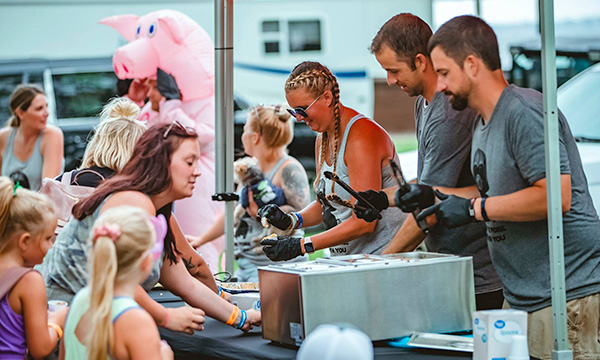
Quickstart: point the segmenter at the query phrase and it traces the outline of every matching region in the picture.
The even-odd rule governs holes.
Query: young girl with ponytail
[[[91,237],[91,251],[89,258],[91,272],[88,286],[79,291],[73,299],[65,327],[65,337],[61,347],[61,358],[82,360],[129,359],[173,359],[173,354],[170,348],[165,342],[161,342],[157,327],[152,317],[134,301],[135,288],[152,272],[152,265],[162,254],[164,237],[167,231],[167,224],[164,216],[152,217],[140,208],[129,206],[119,206],[106,211],[95,221]]]
[[[47,197],[13,184],[7,177],[0,177],[0,360],[22,360],[27,352],[35,359],[49,355],[56,346],[58,340],[62,335],[67,309],[52,313],[48,312],[44,280],[39,272],[33,270],[33,266],[42,262],[43,258],[52,244],[53,236],[57,221],[52,204]]]
[[[330,248],[332,255],[365,254],[379,254],[398,230],[406,215],[397,209],[386,210],[378,222],[369,223],[357,218],[352,211],[354,201],[348,192],[324,176],[324,171],[331,171],[357,191],[369,189],[381,189],[396,184],[389,162],[389,158],[398,163],[397,153],[388,133],[374,121],[341,103],[339,86],[336,78],[329,69],[317,62],[303,62],[295,67],[285,83],[285,91],[288,104],[293,108],[288,110],[299,121],[303,121],[314,131],[318,132],[315,151],[317,167],[317,175],[314,186],[318,198],[298,213],[286,213],[274,205],[267,205],[259,210],[258,215],[279,229],[292,231],[296,228],[308,227],[323,223],[328,231],[307,238],[280,236],[276,239],[265,239],[261,242],[268,257],[277,261],[287,260],[319,249]]]

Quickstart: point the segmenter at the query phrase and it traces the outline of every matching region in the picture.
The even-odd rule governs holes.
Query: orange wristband
[[[228,325],[233,325],[238,316],[240,312],[240,309],[236,306],[234,306],[234,308],[229,318],[226,323]]]
[[[61,339],[63,336],[63,331],[61,327],[58,324],[50,322],[48,323],[48,327],[50,327],[54,329],[57,333],[59,339]]]

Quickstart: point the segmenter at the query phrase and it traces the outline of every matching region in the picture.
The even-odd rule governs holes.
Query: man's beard
[[[444,91],[445,95],[450,96],[450,102],[454,110],[461,111],[465,109],[468,105],[468,96],[467,96],[460,94],[455,94],[448,91]]]

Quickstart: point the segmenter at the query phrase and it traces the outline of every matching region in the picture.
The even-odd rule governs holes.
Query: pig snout
[[[147,39],[139,39],[117,49],[113,57],[113,66],[116,74],[119,79],[145,78],[155,76],[158,65],[158,55]]]

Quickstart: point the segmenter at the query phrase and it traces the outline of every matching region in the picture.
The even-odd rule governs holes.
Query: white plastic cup
[[[512,338],[511,347],[509,355],[508,360],[530,360],[528,349],[527,337],[524,335],[514,335]]]
[[[48,301],[48,310],[51,312],[55,312],[63,309],[68,307],[68,303],[66,301],[58,300],[52,300]]]

